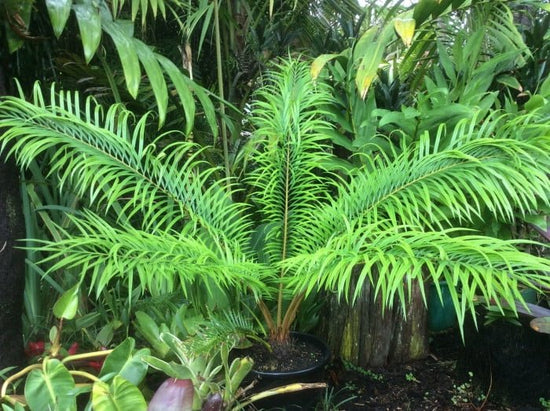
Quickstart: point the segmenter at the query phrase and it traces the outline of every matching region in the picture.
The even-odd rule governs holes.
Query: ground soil
[[[536,394],[530,401],[512,398],[503,399],[497,395],[493,387],[489,388],[488,384],[477,381],[474,374],[456,365],[465,352],[458,332],[450,332],[433,335],[430,347],[432,353],[426,359],[403,365],[374,369],[360,369],[337,359],[332,361],[323,372],[315,377],[316,381],[326,381],[328,388],[324,390],[311,390],[287,397],[281,396],[274,397],[272,402],[262,403],[247,409],[282,410],[441,410],[514,410],[523,411],[544,409]]]
[[[338,361],[332,363],[328,370],[330,383],[335,396],[330,400],[334,405],[346,401],[332,409],[347,410],[458,410],[462,409],[479,410],[514,410],[523,411],[544,409],[538,399],[527,403],[523,400],[507,399],[498,398],[491,388],[476,380],[475,375],[456,365],[464,353],[460,337],[455,331],[432,336],[431,355],[426,359],[408,364],[380,369],[360,370]]]

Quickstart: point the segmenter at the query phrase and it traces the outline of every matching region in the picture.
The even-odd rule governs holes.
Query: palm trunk
[[[24,252],[15,248],[16,240],[25,236],[20,193],[20,185],[18,179],[18,170],[12,162],[5,162],[5,158],[0,158],[0,251],[0,301],[0,370],[6,367],[14,365],[22,365],[24,360],[22,332],[22,321],[24,278]],[[0,65],[0,95],[5,95],[6,93],[2,69]]]
[[[408,362],[426,357],[428,353],[427,312],[417,283],[411,291],[411,299],[404,313],[399,303],[382,311],[380,297],[374,298],[374,288],[369,284],[364,284],[362,292],[354,305],[338,301],[336,297],[331,297],[323,328],[329,344],[335,355],[357,366],[364,367],[380,367],[388,365]]]

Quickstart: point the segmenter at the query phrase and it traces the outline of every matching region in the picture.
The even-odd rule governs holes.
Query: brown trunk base
[[[427,357],[429,346],[427,330],[427,312],[418,285],[414,285],[411,291],[411,301],[407,304],[405,314],[397,300],[393,307],[386,307],[383,311],[380,298],[374,298],[374,291],[370,284],[365,284],[359,297],[354,305],[338,301],[336,297],[331,297],[323,326],[323,330],[334,355],[357,366],[364,367],[380,367],[388,365],[408,362]]]

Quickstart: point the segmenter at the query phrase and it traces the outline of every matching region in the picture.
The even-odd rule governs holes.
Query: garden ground
[[[492,381],[479,382],[476,373],[468,370],[468,355],[476,362],[480,360],[463,347],[459,333],[452,331],[431,336],[431,355],[424,360],[398,366],[367,370],[353,367],[340,361],[333,361],[320,378],[325,378],[330,387],[315,400],[313,393],[303,391],[300,396],[295,396],[290,399],[280,398],[271,405],[261,404],[254,409],[281,410],[388,410],[504,410],[524,411],[545,409],[538,398],[544,398],[544,393],[531,392],[531,400],[512,396],[504,400],[494,387],[488,388]],[[288,405],[294,402],[300,405]]]
[[[363,370],[359,369],[354,370],[342,363],[333,364],[329,371],[329,377],[335,384],[334,392],[337,393],[335,404],[348,398],[347,402],[338,409],[347,410],[451,410],[457,409],[492,410],[529,410],[544,409],[536,394],[529,402],[518,398],[503,400],[496,397],[493,388],[483,387],[476,383],[474,373],[461,366],[464,362],[464,350],[458,333],[451,332],[432,336],[431,355],[424,360],[404,365],[380,369]]]

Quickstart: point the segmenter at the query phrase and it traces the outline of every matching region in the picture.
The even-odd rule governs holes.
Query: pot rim
[[[268,379],[282,379],[292,377],[301,376],[316,372],[324,367],[329,361],[331,353],[327,344],[317,336],[307,333],[295,331],[291,331],[291,337],[306,341],[321,349],[323,355],[320,361],[316,364],[307,368],[289,371],[260,371],[253,368],[251,372],[257,376]]]

